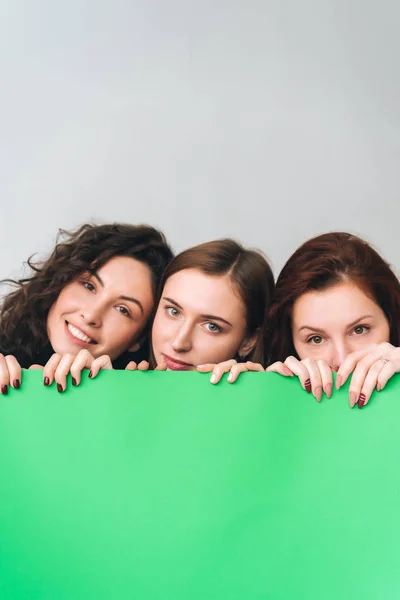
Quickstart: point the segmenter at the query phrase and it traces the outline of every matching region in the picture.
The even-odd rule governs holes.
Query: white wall
[[[58,227],[70,228],[89,220],[147,222],[163,228],[176,250],[216,237],[233,236],[250,245],[263,248],[277,270],[300,242],[324,230],[352,230],[371,240],[400,271],[398,247],[400,159],[400,4],[394,0],[317,0],[191,0],[71,0],[62,3],[51,0],[4,0],[0,5],[0,168],[1,229],[0,278],[20,273],[20,264],[30,253],[51,249]]]

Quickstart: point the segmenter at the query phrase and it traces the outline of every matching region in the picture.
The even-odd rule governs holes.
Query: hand
[[[17,360],[13,355],[9,355],[5,356],[2,354],[0,354],[0,393],[4,395],[8,394],[8,388],[10,385],[15,389],[19,389],[22,379],[22,370],[20,365]]]
[[[144,371],[149,370],[149,364],[147,361],[143,360],[138,365],[136,362],[132,361],[128,363],[125,370],[139,370]],[[167,370],[167,366],[166,362],[163,361],[153,370],[158,371],[163,371]]]
[[[249,361],[245,363],[238,363],[234,358],[217,364],[211,363],[197,366],[197,371],[205,373],[213,371],[210,380],[213,385],[219,382],[225,373],[229,372],[229,375],[227,379],[229,383],[234,383],[238,378],[240,373],[252,371],[264,371],[263,365]]]
[[[395,373],[400,371],[400,349],[389,343],[383,343],[370,345],[358,351],[352,353],[348,355],[340,367],[337,374],[336,384],[337,390],[346,382],[350,374],[353,373],[350,384],[349,393],[349,398],[350,406],[354,407],[356,403],[360,409],[369,402],[372,393],[375,388],[380,391],[385,387],[388,381]]]
[[[320,360],[316,361],[308,358],[300,360],[290,355],[284,362],[276,362],[265,370],[268,372],[276,372],[286,376],[298,376],[303,387],[308,393],[312,392],[318,402],[321,402],[323,390],[329,399],[332,394],[332,371],[329,365],[324,361]]]
[[[69,372],[72,377],[72,384],[75,386],[81,382],[81,374],[83,369],[88,368],[90,369],[89,377],[91,378],[96,376],[100,369],[112,369],[112,363],[109,355],[103,355],[95,359],[87,350],[81,350],[77,355],[67,354],[62,355],[54,353],[44,367],[43,377],[44,385],[49,387],[55,379],[57,386],[57,390],[61,392],[65,391],[67,383],[67,376]]]

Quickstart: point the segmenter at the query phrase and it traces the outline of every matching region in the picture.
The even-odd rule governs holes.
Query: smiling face
[[[299,297],[293,305],[292,320],[293,343],[300,359],[310,358],[317,360],[324,360],[335,372],[349,353],[360,349],[369,344],[387,342],[390,338],[390,330],[388,320],[380,307],[356,285],[345,282],[333,286],[321,291],[310,291]]]
[[[85,273],[76,280],[65,286],[50,309],[47,321],[47,329],[50,342],[55,352],[76,354],[84,348],[90,351],[94,358],[107,353],[113,360],[130,347],[138,337],[147,323],[154,305],[150,270],[148,266],[132,258],[120,256],[112,258],[94,274]]]
[[[246,339],[246,310],[243,302],[234,289],[229,276],[210,276],[197,269],[185,269],[174,274],[166,282],[153,324],[152,339],[153,351],[157,364],[166,361],[169,370],[191,370],[204,363],[218,363],[232,358],[238,353],[248,354],[254,341]]]

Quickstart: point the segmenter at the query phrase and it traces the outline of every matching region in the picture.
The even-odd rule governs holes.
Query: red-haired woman
[[[322,235],[309,240],[297,249],[284,266],[277,280],[274,297],[267,319],[266,346],[268,354],[268,371],[273,371],[285,376],[298,376],[303,387],[320,401],[323,393],[331,397],[333,381],[332,373],[336,371],[336,387],[340,388],[352,373],[349,391],[351,407],[357,404],[360,409],[368,402],[374,389],[381,390],[392,376],[400,370],[400,282],[385,260],[365,241],[351,234],[335,232]],[[231,371],[231,381],[235,380],[240,372],[246,370],[260,370],[260,366],[235,365]]]

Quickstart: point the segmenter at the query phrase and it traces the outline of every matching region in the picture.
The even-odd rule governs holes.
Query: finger
[[[200,372],[201,372],[205,373],[213,371],[216,365],[216,363],[206,363],[208,364],[199,365],[195,368]]]
[[[381,391],[386,385],[389,379],[398,371],[396,365],[390,359],[383,367],[378,376],[377,387],[376,385],[377,391]]]
[[[224,374],[230,371],[230,370],[234,365],[238,364],[236,360],[232,359],[231,360],[225,361],[217,364],[214,368],[211,375],[210,382],[213,384],[217,384],[221,379],[223,375]]]
[[[149,362],[144,360],[140,362],[138,366],[138,370],[142,371],[146,371],[149,370]]]
[[[293,377],[294,375],[292,371],[283,363],[281,361],[277,361],[271,365],[265,370],[268,372],[275,372],[287,377],[288,376],[289,376]]]
[[[167,370],[167,365],[165,361],[164,361],[157,365],[156,368],[153,370],[158,371],[163,371]]]
[[[3,354],[0,354],[0,390],[1,394],[5,395],[8,393],[8,389],[10,382],[10,377],[7,363],[5,358]]]
[[[92,361],[89,374],[89,378],[95,378],[100,370],[113,370],[113,367],[111,359],[108,355],[102,355]]]
[[[64,392],[67,386],[67,376],[74,361],[76,356],[68,353],[63,355],[54,373],[54,379],[57,385],[57,389],[59,393]]]
[[[305,365],[296,358],[291,356],[285,360],[284,365],[289,368],[290,371],[299,378],[302,386],[308,393],[311,393],[312,387],[311,383],[310,374],[308,370]]]
[[[70,371],[72,378],[72,384],[75,386],[80,384],[81,380],[82,370],[86,368],[91,368],[92,365],[95,359],[92,355],[88,350],[84,349],[79,352],[75,357],[70,367]]]
[[[41,370],[39,369],[43,370],[44,368],[44,366],[36,364],[34,364],[30,366],[28,370]]]
[[[131,371],[137,370],[137,363],[134,361],[130,361],[127,365],[125,369],[126,370],[133,370]]]
[[[384,353],[394,347],[389,344],[371,344],[349,354],[340,366],[337,372],[336,381],[336,389],[338,389],[345,384],[349,376],[355,369],[357,365],[362,359],[368,355],[372,355],[375,356],[375,360],[384,356]]]
[[[311,386],[312,392],[318,402],[320,402],[322,398],[323,385],[321,373],[318,365],[316,361],[312,359],[304,359],[302,362],[307,369],[310,375]]]
[[[260,372],[264,372],[264,369],[262,365],[258,363],[254,363],[250,361],[245,362],[247,363],[241,363],[234,365],[231,369],[227,379],[229,383],[234,383],[238,378],[240,373],[247,371]]]
[[[15,389],[19,389],[22,379],[22,370],[20,365],[15,356],[11,355],[6,355],[5,359],[8,369],[9,375],[9,379],[11,386]]]
[[[43,381],[45,386],[49,386],[53,383],[54,379],[55,372],[61,360],[62,356],[58,353],[54,353],[49,359],[44,367],[43,372]]]
[[[375,384],[380,371],[383,367],[383,363],[376,351],[363,357],[357,364],[353,372],[349,388],[349,402],[351,407],[354,407],[356,403],[360,403],[360,406],[364,406],[366,398],[363,394],[360,398],[362,393],[362,389],[370,369],[372,369],[372,373],[375,373]]]
[[[321,377],[323,390],[325,393],[327,398],[331,398],[333,385],[332,371],[329,365],[323,360],[316,361]]]
[[[359,395],[357,401],[358,408],[361,408],[368,403],[373,392],[377,385],[379,375],[385,366],[381,359],[377,360],[369,369],[362,384],[361,390]],[[352,389],[352,382],[350,386]]]

